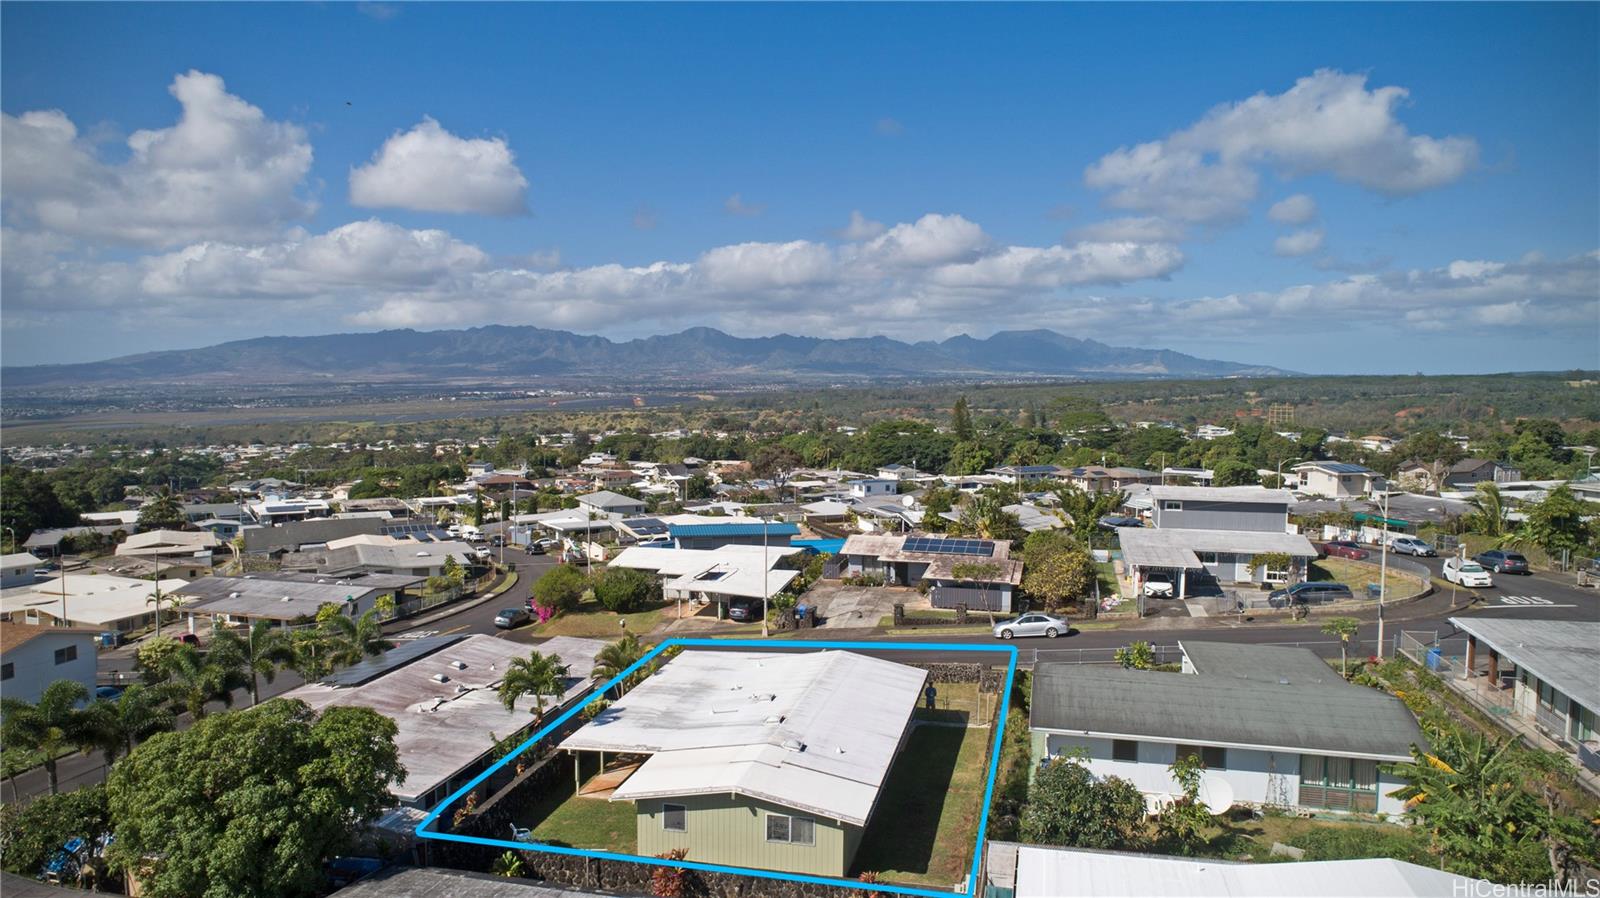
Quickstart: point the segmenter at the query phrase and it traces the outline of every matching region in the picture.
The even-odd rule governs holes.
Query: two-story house
[[[96,651],[96,629],[52,626],[0,621],[0,690],[7,699],[15,698],[25,702],[37,702],[46,687],[57,680],[68,680],[82,684],[92,693],[96,683],[97,658]]]
[[[1289,531],[1288,508],[1294,497],[1288,491],[1249,487],[1202,487],[1150,486],[1152,527],[1118,528],[1124,562],[1140,591],[1151,574],[1159,572],[1171,578],[1174,598],[1187,598],[1192,583],[1295,582],[1303,578],[1307,564],[1317,553],[1305,536]],[[1289,563],[1268,565],[1258,558],[1287,557]]]
[[[1292,470],[1298,477],[1299,491],[1306,494],[1334,499],[1364,497],[1387,488],[1386,480],[1381,474],[1360,464],[1334,461],[1314,461],[1294,465]]]

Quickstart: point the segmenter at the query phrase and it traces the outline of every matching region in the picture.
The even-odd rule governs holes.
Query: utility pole
[[[762,635],[764,639],[769,636],[768,621],[768,583],[770,568],[768,557],[768,531],[769,525],[767,520],[763,517],[763,582],[762,605],[763,612],[762,623]]]
[[[1378,600],[1378,642],[1376,655],[1380,661],[1384,656],[1384,605],[1386,594],[1387,559],[1389,552],[1389,489],[1385,488],[1382,507],[1383,511],[1383,534],[1381,547],[1380,581],[1380,590]]]

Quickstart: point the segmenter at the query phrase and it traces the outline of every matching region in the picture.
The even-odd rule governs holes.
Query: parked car
[[[734,598],[728,601],[728,615],[731,620],[742,622],[760,621],[762,612],[760,599]]]
[[[530,619],[528,610],[521,608],[502,609],[497,615],[494,621],[496,627],[502,629],[511,629],[528,623]]]
[[[1416,537],[1406,536],[1396,536],[1390,542],[1390,549],[1397,554],[1431,557],[1436,555],[1436,550],[1432,545]]]
[[[478,547],[473,550],[474,556],[481,561],[489,561],[493,559],[493,554],[489,548],[485,547]]]
[[[1284,608],[1294,605],[1310,605],[1353,600],[1353,594],[1348,585],[1342,583],[1323,581],[1308,581],[1295,584],[1286,588],[1274,590],[1268,594],[1269,608]]]
[[[527,555],[545,555],[548,549],[540,542],[536,541],[528,544],[524,550]]]
[[[1474,560],[1480,565],[1496,573],[1515,573],[1530,574],[1531,572],[1527,559],[1522,554],[1501,550],[1489,550],[1474,556]]]
[[[1071,623],[1065,618],[1040,612],[1029,612],[1012,620],[999,622],[993,627],[993,635],[997,638],[1010,640],[1015,637],[1040,636],[1052,638],[1071,633]]]
[[[1154,572],[1146,576],[1143,588],[1144,595],[1148,597],[1171,598],[1175,595],[1174,583],[1171,575],[1164,572]]]
[[[1320,545],[1319,554],[1325,557],[1338,557],[1356,560],[1368,559],[1370,553],[1353,540],[1331,540]]]
[[[184,632],[186,633],[179,633],[175,638],[179,643],[192,646],[198,647],[200,643],[199,638],[197,634]]]
[[[1464,560],[1458,557],[1451,557],[1443,563],[1443,576],[1449,582],[1468,587],[1491,587],[1493,584],[1491,574],[1476,561],[1471,559]]]
[[[95,693],[95,698],[115,701],[122,695],[125,690],[123,686],[107,685],[96,686]]]

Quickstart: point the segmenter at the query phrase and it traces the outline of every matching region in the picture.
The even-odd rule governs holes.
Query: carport
[[[1187,548],[1129,537],[1128,530],[1123,530],[1122,555],[1124,562],[1132,570],[1136,593],[1142,594],[1146,575],[1151,570],[1174,571],[1177,576],[1177,599],[1182,600],[1187,597],[1187,575],[1190,570],[1204,570],[1203,566],[1195,552]]]

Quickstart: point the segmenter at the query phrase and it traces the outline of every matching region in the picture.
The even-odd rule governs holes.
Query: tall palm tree
[[[535,651],[526,658],[515,658],[510,661],[499,688],[499,697],[507,710],[512,710],[517,700],[524,695],[532,695],[535,702],[535,715],[537,720],[541,720],[545,711],[544,696],[559,698],[564,691],[564,681],[567,675],[567,667],[554,655],[542,655]]]
[[[249,685],[243,657],[226,645],[213,644],[211,651],[203,656],[193,645],[183,645],[166,658],[164,662],[174,696],[196,721],[203,718],[207,702],[217,700],[231,708],[233,701],[232,691]]]
[[[166,705],[170,698],[167,688],[136,684],[130,686],[114,700],[99,699],[89,709],[97,743],[103,752],[108,766],[114,763],[118,757],[131,753],[136,743],[156,733],[174,729],[175,717]]]
[[[224,645],[241,657],[250,679],[252,706],[260,703],[259,684],[261,680],[272,683],[278,670],[291,664],[295,659],[295,648],[288,632],[272,621],[258,620],[242,635],[230,630],[218,630],[213,646]]]
[[[1501,540],[1511,536],[1514,529],[1509,517],[1509,510],[1497,485],[1491,482],[1477,483],[1474,496],[1468,500],[1473,509],[1470,526],[1479,533]]]
[[[160,492],[145,502],[139,509],[138,524],[141,530],[149,530],[165,528],[172,529],[181,528],[185,522],[181,499],[165,487]]]
[[[329,637],[329,663],[336,667],[353,665],[368,657],[375,657],[394,647],[394,643],[384,638],[382,624],[374,610],[369,610],[358,618],[341,615],[326,618],[319,626]]]
[[[622,638],[604,647],[595,657],[594,675],[603,680],[608,680],[625,671],[645,655],[645,649],[637,635],[632,632],[626,632]],[[635,672],[617,686],[619,694],[626,691],[642,677],[639,671]]]
[[[88,698],[87,687],[75,681],[57,680],[45,688],[36,704],[13,698],[0,698],[0,735],[7,746],[39,753],[47,774],[51,793],[59,792],[57,757],[74,749],[87,752],[96,747],[96,734],[92,719],[78,706]]]

